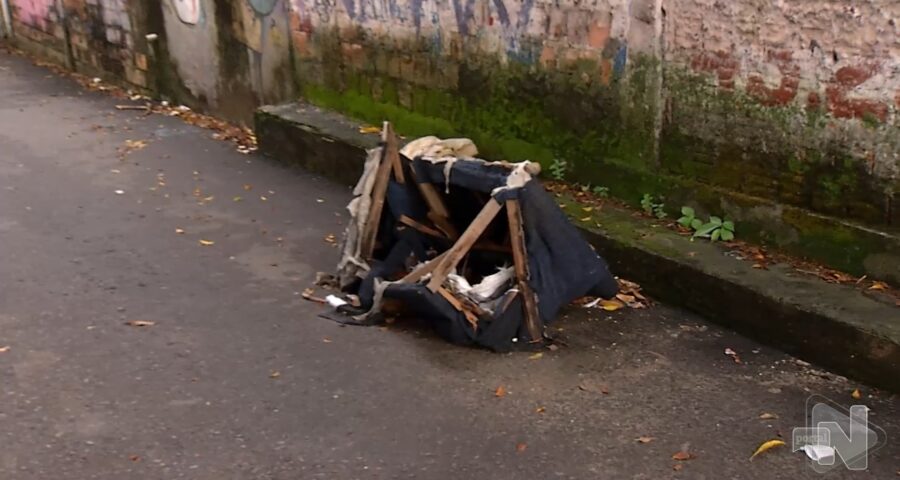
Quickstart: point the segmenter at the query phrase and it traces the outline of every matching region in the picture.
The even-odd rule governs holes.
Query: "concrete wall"
[[[371,122],[390,118],[404,134],[468,135],[491,157],[567,163],[571,180],[610,187],[613,195],[635,204],[645,192],[664,197],[673,214],[684,204],[737,219],[742,238],[764,241],[822,258],[851,271],[868,271],[886,262],[871,260],[871,250],[900,255],[897,233],[900,216],[900,1],[888,0],[450,0],[12,0],[17,37],[84,69],[94,68],[182,103],[247,122],[255,106],[301,97]]]

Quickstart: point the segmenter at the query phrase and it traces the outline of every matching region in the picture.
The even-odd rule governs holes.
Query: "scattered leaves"
[[[785,441],[778,439],[774,439],[765,442],[760,445],[752,455],[749,460],[753,460],[757,456],[773,448],[780,446],[785,446]]]
[[[502,385],[497,387],[494,393],[494,396],[500,398],[506,396],[507,392],[505,388]]]
[[[215,242],[210,240],[201,239],[197,242],[202,246],[211,246],[215,244]]]
[[[851,394],[851,397],[854,399],[858,400],[862,398],[862,395],[860,390],[858,389],[854,389]]]
[[[157,323],[153,321],[141,320],[130,320],[126,322],[125,323],[125,324],[130,326],[137,327],[146,327],[153,326]]]
[[[685,450],[681,450],[673,454],[671,458],[678,461],[686,461],[695,458],[694,455]]]

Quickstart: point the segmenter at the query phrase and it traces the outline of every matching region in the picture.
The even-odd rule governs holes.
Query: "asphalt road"
[[[816,393],[843,404],[866,403],[872,421],[886,430],[889,443],[871,455],[868,472],[833,471],[831,478],[897,478],[900,467],[899,399],[794,360],[683,311],[658,304],[649,309],[608,312],[572,307],[555,327],[568,344],[535,360],[528,352],[504,355],[448,345],[417,324],[405,320],[387,327],[343,327],[317,316],[322,308],[299,297],[318,272],[331,270],[338,252],[324,237],[341,232],[348,190],[311,175],[277,166],[257,155],[247,155],[176,118],[113,109],[121,101],[88,91],[23,59],[0,53],[0,343],[0,358],[0,478],[5,479],[492,479],[729,479],[818,478],[801,454],[780,446],[749,462],[757,445],[805,424],[805,399]],[[147,142],[119,159],[126,140]],[[685,446],[694,458],[679,462],[671,457]],[[740,365],[723,353],[728,347],[740,354]],[[154,322],[150,327],[127,326],[132,319]],[[864,396],[855,402],[850,393],[858,387]]]

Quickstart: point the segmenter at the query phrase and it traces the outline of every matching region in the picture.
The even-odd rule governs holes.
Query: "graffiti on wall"
[[[275,7],[279,0],[247,0],[252,9],[260,16],[265,16],[269,15],[273,11]]]
[[[200,21],[201,15],[201,9],[200,0],[171,0],[175,9],[178,18],[183,22],[190,25],[195,25]]]
[[[47,17],[52,8],[54,8],[55,0],[12,0],[11,4],[14,8],[18,20],[27,25],[44,30],[46,30],[47,24]]]

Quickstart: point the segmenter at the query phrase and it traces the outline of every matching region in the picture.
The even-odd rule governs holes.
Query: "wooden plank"
[[[445,238],[445,234],[437,230],[426,225],[422,224],[411,218],[405,215],[401,215],[399,222],[416,230],[422,233],[436,237]]]
[[[541,342],[543,335],[543,330],[537,306],[537,299],[528,282],[530,276],[529,273],[528,260],[522,224],[523,222],[517,199],[511,199],[506,201],[507,212],[514,264],[518,287],[522,295],[526,327],[533,342]]]
[[[418,266],[403,278],[398,281],[402,283],[414,283],[416,282],[427,274],[432,272],[448,253],[445,251],[434,258]]]
[[[382,134],[382,140],[384,145],[386,158],[391,164],[395,180],[401,184],[405,184],[405,177],[399,152],[398,140],[390,122],[385,121],[383,125]]]
[[[386,147],[383,145],[381,161],[376,172],[376,178],[373,186],[369,216],[360,240],[360,254],[364,260],[369,261],[372,257],[380,223],[385,200],[385,196],[389,181],[392,165],[386,158]]]
[[[454,307],[454,308],[463,313],[469,323],[475,328],[477,328],[478,321],[478,317],[475,313],[471,311],[458,299],[449,291],[441,287],[437,289],[437,292]]]
[[[431,211],[426,215],[435,225],[438,229],[442,231],[446,237],[454,240],[458,238],[459,236],[458,232],[453,224],[449,221],[448,217],[439,215],[437,212]]]
[[[451,248],[447,250],[447,255],[441,263],[435,270],[430,281],[427,286],[430,291],[435,292],[443,283],[446,277],[458,264],[467,253],[495,217],[501,208],[501,206],[495,199],[491,198]]]

